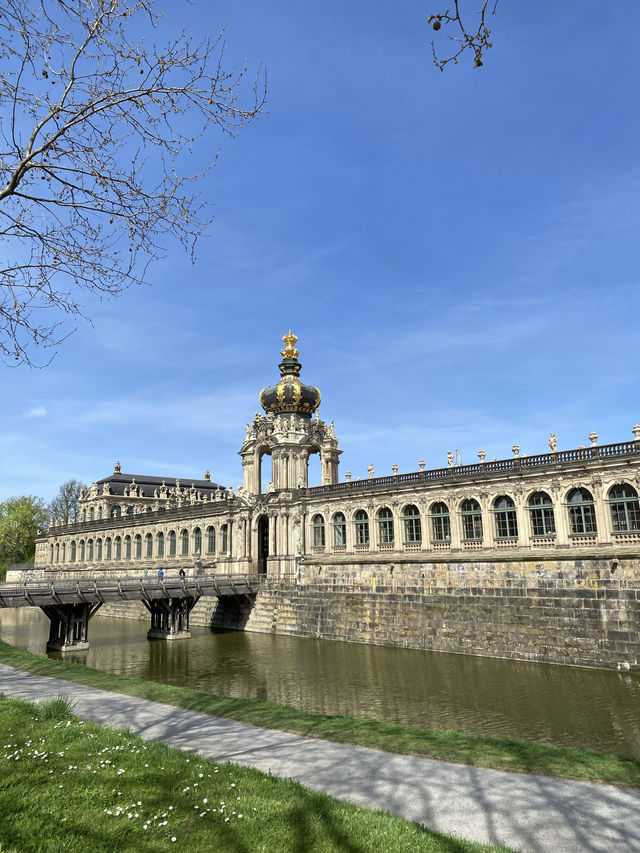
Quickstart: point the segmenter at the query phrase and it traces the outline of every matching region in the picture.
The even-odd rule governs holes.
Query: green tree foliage
[[[265,76],[259,74],[250,93],[244,94],[245,67],[224,67],[222,37],[193,40],[185,30],[173,32],[166,44],[155,45],[146,39],[160,23],[154,0],[4,0],[0,8],[0,243],[4,243],[0,265],[0,357],[29,364],[35,348],[55,346],[71,332],[65,318],[83,316],[82,293],[113,296],[132,284],[144,282],[148,263],[165,255],[164,239],[171,236],[192,253],[196,240],[212,219],[211,209],[199,196],[198,183],[215,163],[217,143],[198,146],[198,141],[211,130],[232,137],[259,113],[265,98]],[[195,152],[202,155],[194,166]]]
[[[58,495],[53,499],[49,505],[49,514],[51,522],[57,521],[61,521],[65,524],[77,522],[79,517],[79,501],[81,490],[86,489],[85,484],[73,479],[72,479],[61,485]]]
[[[48,511],[44,503],[40,498],[32,496],[10,497],[0,503],[0,563],[21,562],[33,559],[35,551],[35,539],[39,530],[46,528],[48,521]]]

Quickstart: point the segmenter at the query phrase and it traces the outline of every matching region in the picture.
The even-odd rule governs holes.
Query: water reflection
[[[146,640],[147,623],[107,618],[97,615],[90,623],[90,650],[66,657],[95,668],[231,696],[260,698],[316,712],[351,715],[398,722],[423,728],[450,728],[476,733],[595,748],[606,752],[623,752],[640,758],[640,678],[637,673],[627,674],[394,648],[236,632],[214,632],[196,628],[191,639],[172,643]],[[48,621],[40,611],[28,608],[0,611],[0,639],[37,653],[43,653],[48,633]]]

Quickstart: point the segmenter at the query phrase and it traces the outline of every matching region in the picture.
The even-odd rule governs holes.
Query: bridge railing
[[[180,578],[173,577],[160,579],[151,577],[133,578],[102,578],[19,583],[0,583],[0,607],[40,606],[55,603],[61,604],[103,602],[125,600],[137,600],[209,595],[217,596],[254,594],[262,581],[260,575],[240,575],[227,574],[220,575]]]

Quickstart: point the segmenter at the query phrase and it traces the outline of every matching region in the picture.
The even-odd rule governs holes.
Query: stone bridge
[[[0,583],[0,608],[39,606],[50,620],[50,632],[46,650],[63,651],[88,649],[88,622],[104,602],[125,601],[142,601],[151,616],[151,627],[146,635],[150,639],[182,639],[190,637],[189,618],[192,608],[202,596],[231,597],[239,598],[255,595],[261,581],[259,575],[204,575],[199,577],[158,579],[149,577],[120,579],[112,578],[61,580],[18,584]]]

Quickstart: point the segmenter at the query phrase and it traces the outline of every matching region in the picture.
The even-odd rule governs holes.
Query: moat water
[[[217,632],[195,627],[189,640],[170,642],[146,640],[147,622],[96,616],[89,622],[90,650],[65,656],[94,668],[230,696],[259,698],[313,712],[357,716],[427,728],[443,728],[557,744],[587,747],[606,752],[620,752],[640,758],[640,675],[404,649],[240,632]],[[0,610],[0,640],[43,655],[50,623],[38,609]]]

